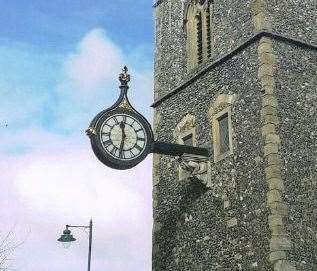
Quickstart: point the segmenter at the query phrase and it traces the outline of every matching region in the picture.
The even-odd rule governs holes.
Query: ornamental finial
[[[123,71],[122,69],[122,73],[120,73],[119,78],[120,83],[121,81],[121,86],[128,86],[128,82],[130,81],[130,75],[128,74],[128,70],[127,66],[124,66]]]

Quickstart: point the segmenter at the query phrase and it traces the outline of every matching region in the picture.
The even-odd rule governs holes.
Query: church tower
[[[239,270],[310,271],[317,270],[317,190],[316,167],[317,122],[316,105],[317,65],[316,2],[308,0],[158,0],[154,3],[156,32],[154,106],[154,131],[156,139],[167,142],[191,145],[210,149],[211,156],[200,164],[206,165],[203,172],[188,171],[175,157],[154,154],[153,181],[153,271],[226,271]]]

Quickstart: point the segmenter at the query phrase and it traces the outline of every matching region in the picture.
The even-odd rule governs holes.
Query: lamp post
[[[91,257],[92,239],[92,229],[93,223],[92,225],[92,220],[90,220],[89,226],[68,225],[66,225],[66,228],[61,236],[58,240],[60,243],[61,241],[65,248],[67,248],[70,246],[71,242],[76,241],[76,240],[71,233],[72,232],[68,229],[71,228],[89,228],[89,241],[88,260],[88,271],[90,271],[91,261]]]

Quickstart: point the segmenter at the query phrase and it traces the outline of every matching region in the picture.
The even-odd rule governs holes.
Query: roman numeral
[[[135,131],[136,133],[142,131],[144,129],[141,128]]]
[[[106,147],[112,144],[112,141],[110,140],[106,140],[108,141],[104,141],[103,143],[105,146]]]
[[[105,133],[107,132],[105,132],[100,133],[104,136],[106,136],[110,137],[110,132]]]
[[[119,122],[117,118],[115,117],[113,117],[114,120],[117,125]]]
[[[112,146],[112,149],[110,151],[111,154],[115,156],[116,154],[117,148],[114,146]]]
[[[137,149],[140,151],[142,151],[143,148],[136,144],[135,147]]]
[[[125,159],[125,155],[123,150],[119,153],[119,157],[123,159]]]
[[[143,138],[137,137],[137,141],[145,141],[145,138]]]

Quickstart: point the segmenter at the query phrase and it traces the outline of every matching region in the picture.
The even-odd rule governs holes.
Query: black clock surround
[[[115,169],[123,170],[132,168],[144,160],[149,153],[157,153],[166,155],[179,156],[183,154],[191,154],[209,157],[209,150],[205,148],[201,148],[164,142],[154,141],[153,132],[151,126],[144,116],[143,116],[131,105],[127,96],[127,92],[129,88],[128,83],[130,79],[126,65],[119,76],[120,86],[120,95],[116,102],[110,107],[102,111],[92,120],[86,133],[90,138],[92,148],[97,158],[105,165]]]

